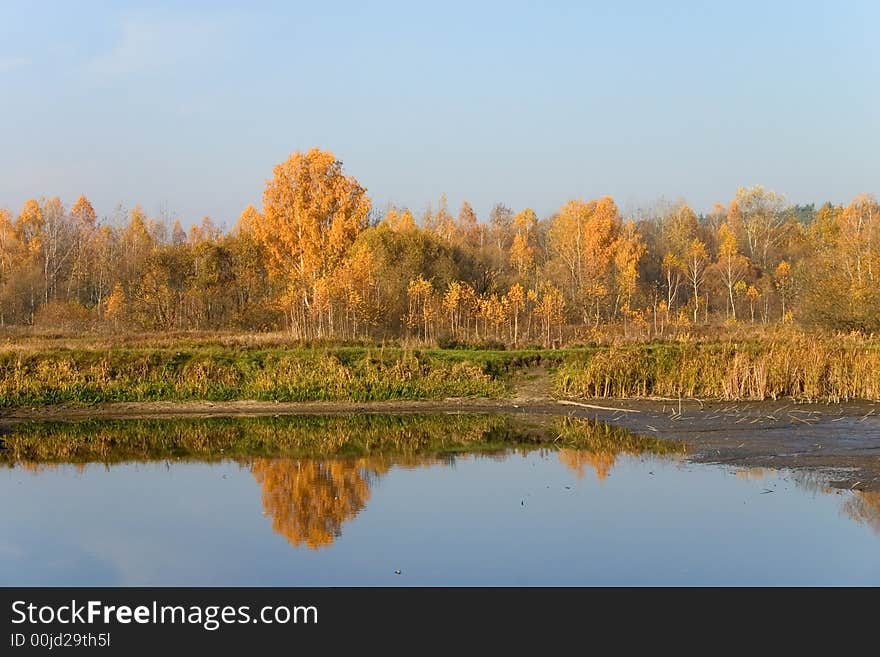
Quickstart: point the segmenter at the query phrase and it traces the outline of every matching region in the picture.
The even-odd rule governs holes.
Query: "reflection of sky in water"
[[[824,489],[773,471],[750,472],[650,458],[619,456],[612,465],[600,457],[535,451],[502,458],[462,457],[451,466],[434,463],[418,467],[393,467],[393,459],[349,461],[345,468],[333,462],[264,461],[261,472],[236,464],[165,463],[45,468],[35,473],[19,468],[0,471],[0,495],[9,502],[0,518],[0,584],[176,585],[543,584],[880,584],[880,541],[877,499]],[[324,485],[329,495],[311,497],[312,516],[297,501],[302,492]],[[345,499],[335,486],[350,492]]]

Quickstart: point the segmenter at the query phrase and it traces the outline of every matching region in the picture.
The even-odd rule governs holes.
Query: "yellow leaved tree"
[[[321,311],[332,312],[333,304],[318,304],[322,289],[342,262],[348,249],[366,226],[371,203],[364,188],[352,177],[344,175],[342,163],[330,152],[314,148],[305,153],[297,151],[275,167],[273,177],[267,182],[263,198],[263,213],[250,213],[254,233],[265,249],[270,276],[282,280],[287,291],[285,308],[292,332],[299,337],[320,336],[319,326],[333,326],[332,316],[325,324],[317,314]]]

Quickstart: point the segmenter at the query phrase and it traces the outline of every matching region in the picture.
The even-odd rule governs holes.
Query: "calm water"
[[[0,470],[0,496],[5,502],[0,522],[0,583],[8,585],[417,585],[730,584],[880,584],[880,494],[835,491],[804,475],[689,464],[680,457],[599,453],[575,450],[520,449],[491,454],[461,454],[447,457],[261,458],[206,462],[169,460],[146,463],[18,465]]]

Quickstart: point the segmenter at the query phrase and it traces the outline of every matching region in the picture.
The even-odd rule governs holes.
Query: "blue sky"
[[[59,195],[68,203],[84,191],[102,216],[139,202],[153,215],[164,206],[188,223],[207,215],[229,226],[247,203],[260,204],[263,185],[273,166],[296,149],[331,148],[380,206],[390,201],[420,210],[445,192],[454,211],[467,198],[483,218],[495,201],[548,214],[569,198],[612,194],[624,210],[682,196],[700,212],[730,199],[738,186],[760,183],[784,193],[791,202],[845,202],[859,192],[880,193],[880,51],[876,31],[880,10],[875,2],[563,2],[321,3],[131,2],[0,2],[0,204],[17,210],[28,196]]]

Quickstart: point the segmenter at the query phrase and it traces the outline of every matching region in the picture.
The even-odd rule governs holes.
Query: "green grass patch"
[[[501,397],[508,392],[508,374],[535,356],[514,352],[453,352],[352,347],[329,349],[244,349],[235,347],[213,346],[194,349],[150,349],[146,348],[99,350],[62,349],[32,352],[12,351],[0,352],[0,407],[36,406],[45,404],[138,401],[165,401],[254,399],[277,401],[435,399],[450,397]]]

